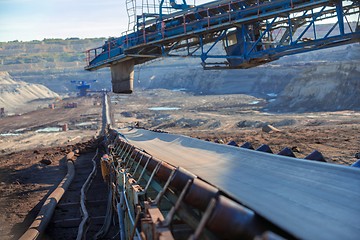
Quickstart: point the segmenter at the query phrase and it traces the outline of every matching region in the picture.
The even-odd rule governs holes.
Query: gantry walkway
[[[278,0],[272,1],[220,0],[197,6],[178,7],[176,12],[169,14],[157,14],[143,14],[137,17],[133,32],[125,32],[122,37],[109,39],[104,45],[87,51],[87,63],[86,70],[94,70],[121,62],[133,61],[135,65],[160,57],[188,56],[200,58],[205,68],[246,68],[255,66],[278,59],[282,56],[331,47],[360,41],[359,14],[359,1],[313,0]],[[222,43],[224,52],[220,54],[217,46]],[[218,62],[210,62],[214,59]]]

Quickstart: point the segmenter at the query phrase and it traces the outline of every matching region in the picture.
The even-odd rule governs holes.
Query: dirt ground
[[[320,151],[328,162],[349,165],[356,161],[355,154],[360,152],[360,112],[351,110],[334,112],[282,113],[267,112],[266,105],[269,99],[256,98],[248,95],[237,94],[229,95],[194,95],[180,91],[158,90],[153,90],[138,92],[130,96],[112,96],[114,117],[117,127],[138,126],[153,130],[157,129],[168,132],[186,135],[197,138],[223,142],[235,141],[239,145],[249,141],[255,149],[262,144],[268,144],[275,154],[285,147],[294,148],[296,157],[303,158],[315,150]],[[280,131],[265,132],[261,129],[269,123]]]
[[[71,149],[84,149],[84,143],[92,140],[97,134],[100,123],[101,106],[97,104],[100,100],[96,98],[84,98],[82,99],[69,99],[62,102],[54,109],[41,109],[20,115],[13,116],[0,119],[0,239],[18,239],[21,235],[31,223],[48,195],[60,182],[65,175],[67,170],[64,157]],[[40,131],[50,127],[54,128],[59,127],[61,128],[64,124],[68,125],[69,131],[51,132],[42,132]],[[72,102],[78,102],[78,108],[65,108],[62,106]]]
[[[271,113],[266,110],[266,105],[269,100],[240,94],[228,95],[197,96],[180,91],[159,90],[136,91],[133,95],[112,95],[112,111],[116,127],[138,126],[153,130],[157,129],[172,133],[187,135],[193,137],[226,143],[232,140],[239,144],[248,141],[256,148],[262,144],[268,144],[275,154],[285,147],[293,148],[297,157],[302,158],[309,154],[315,149],[321,152],[328,162],[339,164],[349,165],[356,161],[355,154],[360,152],[360,112],[353,111],[329,112],[315,112],[298,114],[292,113]],[[60,181],[66,173],[66,167],[63,157],[71,149],[78,147],[80,143],[91,140],[99,131],[101,107],[97,104],[100,99],[91,98],[71,99],[66,101],[79,103],[77,108],[65,108],[60,105],[54,109],[42,109],[21,115],[0,119],[0,239],[17,239],[29,224],[40,208],[45,197]],[[58,127],[68,123],[69,131],[41,133],[37,130],[49,127]],[[265,132],[261,129],[269,123],[280,131]],[[50,160],[51,164],[47,165],[39,161]]]

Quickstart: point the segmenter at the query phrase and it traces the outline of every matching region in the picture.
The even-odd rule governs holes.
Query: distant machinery
[[[70,82],[78,85],[76,85],[76,89],[80,90],[79,91],[78,96],[83,97],[87,96],[87,92],[88,94],[90,87],[91,89],[91,85],[86,81],[77,81],[73,80],[73,81]],[[91,80],[88,82],[96,82],[96,80]]]

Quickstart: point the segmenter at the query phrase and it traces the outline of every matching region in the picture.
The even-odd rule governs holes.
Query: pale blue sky
[[[30,40],[41,40],[45,38],[90,37],[101,37],[118,36],[127,29],[127,16],[125,8],[125,0],[0,0],[0,41],[21,40],[25,41]]]
[[[78,37],[82,38],[120,36],[122,32],[126,31],[128,19],[125,4],[125,0],[0,0],[0,42],[16,40],[26,41],[33,40],[41,40],[45,38],[61,38]],[[214,0],[186,0],[190,4],[195,3],[197,5]],[[141,3],[141,0],[135,0],[137,1]],[[183,1],[177,0],[178,3]]]
[[[16,40],[26,41],[33,40],[41,40],[45,38],[61,38],[78,37],[82,38],[120,36],[122,32],[126,31],[128,19],[125,4],[125,0],[0,0],[0,42]],[[197,4],[211,1],[208,0],[196,0]]]

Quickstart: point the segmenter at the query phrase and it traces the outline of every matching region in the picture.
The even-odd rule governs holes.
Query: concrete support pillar
[[[133,91],[134,68],[134,61],[132,60],[128,60],[130,61],[121,62],[111,66],[112,88],[113,92],[116,93],[131,94]]]

